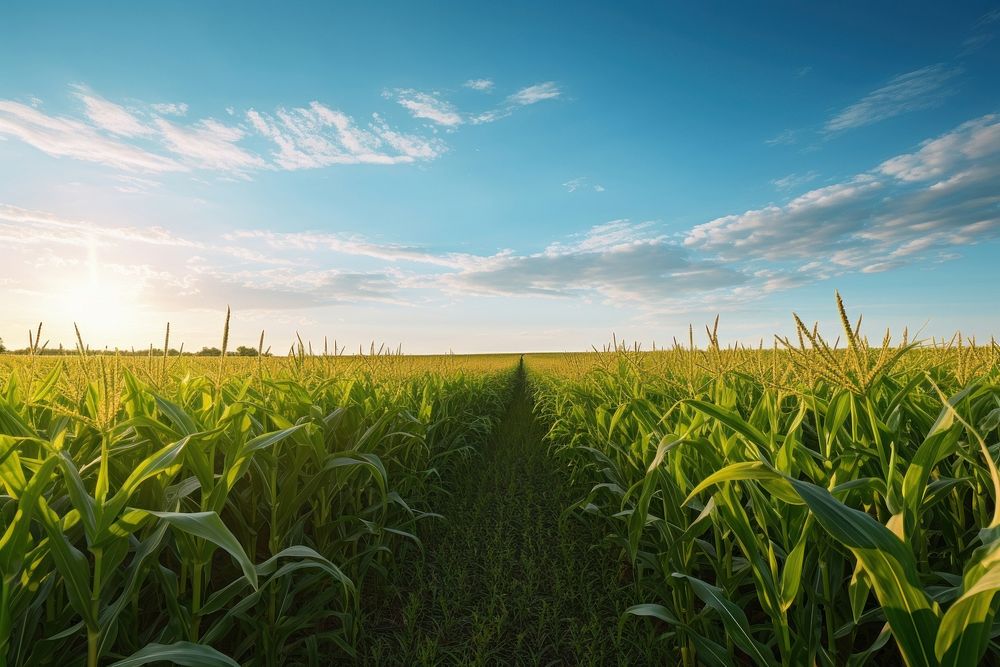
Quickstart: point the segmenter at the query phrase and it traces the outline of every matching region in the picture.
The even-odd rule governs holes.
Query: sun
[[[92,274],[91,279],[69,285],[65,288],[61,312],[70,317],[79,328],[85,344],[125,344],[129,339],[132,322],[130,313],[134,312],[134,297],[126,286],[99,274]]]

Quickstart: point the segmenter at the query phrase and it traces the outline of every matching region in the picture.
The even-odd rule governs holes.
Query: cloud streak
[[[0,140],[15,138],[51,156],[86,161],[135,174],[206,171],[245,178],[258,171],[311,169],[354,164],[395,165],[434,160],[447,151],[447,145],[437,136],[403,131],[375,112],[364,122],[316,100],[302,107],[279,107],[271,112],[252,108],[241,114],[231,107],[226,110],[230,119],[224,122],[214,118],[187,119],[188,105],[180,102],[148,104],[137,102],[124,105],[107,99],[83,85],[71,86],[71,97],[80,104],[79,116],[48,114],[37,100],[31,106],[14,100],[0,100]],[[559,91],[552,82],[522,88],[494,110],[478,114],[465,114],[437,94],[402,88],[389,94],[415,118],[451,130],[467,123],[479,124],[511,114],[514,108],[559,96]],[[492,89],[493,82],[485,78],[468,81],[466,86],[483,92]]]
[[[875,168],[841,182],[806,192],[784,205],[773,205],[719,218],[693,228],[684,238],[685,246],[731,262],[767,261],[824,277],[850,271],[878,272],[944,253],[956,247],[994,239],[1000,236],[1000,116],[988,115],[968,122],[941,136],[923,143],[918,150],[888,159]]]
[[[276,148],[272,153],[273,163],[281,169],[290,170],[317,168],[340,164],[399,164],[436,158],[445,150],[440,141],[395,131],[377,115],[367,129],[357,126],[352,117],[314,101],[307,107],[289,109],[281,108],[273,115],[251,109],[245,114],[252,127],[262,136],[272,141]]]
[[[439,99],[437,94],[429,94],[410,89],[398,91],[398,103],[409,111],[414,118],[429,120],[439,125],[450,127],[459,125],[464,122],[463,118],[449,102]]]
[[[0,100],[0,134],[16,138],[33,147],[54,157],[66,157],[84,161],[98,163],[122,170],[155,173],[186,171],[187,167],[170,157],[158,154],[102,134],[97,127],[72,118],[48,115],[37,109],[14,101]]]
[[[987,115],[970,121],[853,176],[809,190],[781,204],[772,204],[717,218],[678,233],[666,233],[658,223],[614,220],[528,252],[503,249],[490,253],[455,252],[409,244],[377,241],[360,235],[313,231],[237,230],[217,238],[206,232],[191,239],[166,229],[78,220],[6,204],[0,206],[0,252],[17,289],[29,284],[39,262],[45,262],[47,281],[76,270],[95,252],[128,275],[140,276],[148,302],[180,307],[231,302],[248,309],[272,310],[315,307],[336,303],[445,303],[455,298],[522,297],[597,300],[646,312],[665,312],[693,306],[741,304],[764,295],[847,273],[880,273],[911,264],[950,260],[961,247],[1000,239],[1000,115]],[[364,130],[327,107],[312,106],[261,116],[261,122],[274,124],[291,145],[283,160],[351,159],[391,145],[376,123]],[[178,150],[178,159],[198,161],[197,149]],[[231,144],[239,137],[222,133],[222,140]],[[812,180],[812,173],[785,180]]]
[[[491,79],[483,78],[475,79],[468,80],[462,85],[465,87],[476,91],[487,92],[491,91],[494,87],[494,83]]]
[[[561,97],[562,92],[555,82],[550,81],[525,87],[506,97],[500,105],[488,110],[476,112],[463,112],[442,97],[438,92],[430,93],[407,89],[398,89],[391,93],[387,91],[384,96],[393,98],[402,106],[407,109],[414,118],[429,121],[437,125],[452,129],[463,124],[481,124],[490,123],[510,116],[520,108]],[[492,91],[494,83],[486,79],[467,81],[463,86],[480,91]]]
[[[885,85],[871,92],[855,103],[847,107],[830,119],[825,126],[825,132],[838,132],[865,126],[907,113],[937,106],[953,91],[950,85],[960,70],[940,63],[896,76]]]

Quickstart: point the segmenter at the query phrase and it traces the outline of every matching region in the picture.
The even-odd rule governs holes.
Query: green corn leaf
[[[661,605],[652,603],[645,603],[631,606],[623,612],[622,619],[624,622],[628,615],[643,617],[653,617],[669,624],[676,625],[680,623],[676,616],[665,607]]]
[[[763,461],[770,463],[770,448],[771,444],[769,438],[756,428],[748,423],[737,413],[715,404],[695,399],[689,399],[683,402],[706,415],[713,418],[741,435],[756,448]]]
[[[957,447],[960,430],[955,428],[954,407],[970,394],[974,387],[968,387],[949,399],[946,406],[942,410],[916,453],[910,461],[905,474],[902,487],[904,510],[904,534],[909,539],[916,529],[920,508],[923,502],[926,486],[932,470],[940,460],[954,452]]]
[[[62,525],[57,514],[48,505],[44,498],[38,498],[38,511],[48,538],[48,550],[62,578],[69,601],[74,610],[83,618],[88,629],[97,629],[98,620],[90,605],[90,568],[88,560],[79,550],[75,548],[63,531]]]
[[[69,453],[60,449],[56,455],[60,464],[68,495],[73,506],[79,513],[83,524],[85,533],[89,544],[94,545],[99,541],[98,530],[98,511],[96,501],[90,496],[85,488],[78,470]]]
[[[136,667],[156,662],[166,662],[187,667],[240,667],[236,661],[209,646],[187,642],[179,642],[168,645],[153,643],[146,646],[125,659],[114,662],[109,667]]]
[[[30,534],[31,520],[42,492],[51,479],[58,460],[53,457],[46,460],[34,474],[24,488],[18,501],[17,511],[0,540],[0,576],[13,577],[20,568],[20,564],[26,556],[26,548]]]
[[[758,665],[774,665],[773,657],[768,657],[768,649],[751,636],[749,621],[741,608],[726,598],[722,590],[698,578],[680,573],[673,573],[674,577],[688,581],[696,595],[708,606],[719,613],[730,639]]]
[[[228,552],[240,566],[244,575],[250,582],[255,590],[258,585],[258,579],[256,570],[245,551],[231,531],[225,525],[217,513],[211,512],[184,513],[180,512],[159,512],[146,510],[147,513],[169,523],[174,528],[212,543]]]
[[[809,531],[804,529],[796,545],[788,555],[782,568],[780,585],[781,611],[787,611],[794,602],[801,584],[801,578],[806,546],[809,539]]]
[[[689,494],[682,504],[687,505],[697,494],[714,485],[727,481],[750,480],[764,480],[771,483],[769,488],[778,490],[777,495],[783,500],[790,501],[794,504],[802,504],[802,501],[791,486],[786,477],[776,471],[768,464],[761,461],[735,463],[713,473],[700,482]]]
[[[283,429],[258,436],[246,442],[241,449],[241,455],[245,456],[272,446],[289,437],[300,430],[305,427],[305,424],[299,424]]]
[[[847,547],[864,566],[895,637],[897,645],[906,663],[912,667],[937,664],[934,643],[940,620],[937,611],[924,591],[917,572],[916,562],[909,548],[887,528],[866,513],[847,507],[838,501],[825,489],[803,481],[792,480],[792,484],[813,513],[822,527],[835,539]]]

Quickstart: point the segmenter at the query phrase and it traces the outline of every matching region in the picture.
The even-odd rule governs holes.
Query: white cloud
[[[554,82],[547,82],[523,88],[506,98],[499,107],[472,115],[468,120],[473,124],[481,124],[490,123],[508,117],[520,108],[546,100],[560,97],[562,92]]]
[[[564,183],[563,186],[568,192],[572,193],[584,188],[590,189],[596,192],[604,192],[605,188],[600,184],[596,184],[590,185],[588,177],[578,177]]]
[[[789,129],[785,129],[775,136],[765,140],[764,143],[768,145],[790,145],[796,143],[801,131]]]
[[[152,104],[151,107],[157,113],[165,115],[180,116],[185,116],[189,109],[188,105],[185,103],[160,103],[156,104]]]
[[[14,137],[50,155],[57,157],[66,157],[103,164],[123,170],[147,172],[160,172],[183,171],[187,168],[175,160],[99,134],[94,127],[81,121],[59,116],[50,116],[35,108],[11,101],[0,100],[0,134]]]
[[[219,238],[188,239],[169,230],[122,224],[97,224],[7,205],[0,207],[0,249],[7,248],[7,266],[15,267],[14,256],[28,263],[46,262],[45,279],[77,269],[96,247],[103,262],[125,266],[142,280],[146,302],[178,308],[236,303],[243,309],[282,310],[319,307],[333,303],[443,303],[455,296],[560,297],[627,305],[639,314],[737,306],[761,296],[845,273],[879,273],[917,262],[930,263],[952,260],[958,247],[1000,239],[1000,117],[984,115],[854,177],[811,190],[788,201],[721,217],[694,227],[682,235],[668,234],[657,223],[614,220],[551,243],[536,252],[465,253],[377,240],[354,234],[239,230]],[[344,115],[319,105],[305,109],[279,110],[274,117],[258,117],[265,134],[274,126],[306,160],[316,160],[329,149],[321,140],[334,141],[336,155],[362,155],[389,144],[378,124],[361,131]],[[22,285],[31,274],[13,267],[7,275]]]
[[[494,87],[494,82],[490,79],[483,78],[479,79],[474,79],[468,80],[462,85],[473,90],[486,92],[491,91]]]
[[[512,95],[508,99],[509,103],[523,106],[537,103],[541,101],[557,98],[561,96],[561,91],[555,83],[550,81],[523,88]]]
[[[160,183],[154,180],[129,174],[118,174],[113,179],[118,183],[115,187],[118,191],[129,194],[143,194],[160,187]]]
[[[975,26],[977,28],[985,27],[993,23],[1000,22],[1000,8],[996,8],[988,11],[979,18]]]
[[[786,190],[796,188],[811,182],[818,177],[818,173],[814,171],[810,171],[805,173],[794,173],[772,180],[770,183],[780,190]]]
[[[74,86],[76,97],[85,104],[85,113],[96,126],[118,135],[129,137],[142,136],[152,134],[155,130],[142,122],[128,110],[93,93],[83,86]]]
[[[457,253],[436,253],[417,247],[394,244],[385,244],[373,243],[359,236],[342,235],[319,232],[298,232],[282,233],[264,230],[240,230],[226,235],[226,240],[262,240],[271,248],[312,252],[323,250],[349,255],[367,257],[392,262],[408,262],[433,265],[448,268],[463,268],[476,264],[482,259],[472,255]]]
[[[250,308],[260,308],[277,310],[316,307],[339,303],[375,302],[399,305],[413,305],[399,297],[400,286],[397,277],[384,272],[353,272],[336,269],[307,269],[288,267],[266,269],[252,268],[233,271],[202,263],[197,269],[199,280],[199,293],[217,303],[234,302],[243,304]]]
[[[252,109],[247,112],[247,118],[256,131],[273,142],[278,147],[273,159],[280,168],[290,170],[322,167],[336,164],[394,164],[433,159],[445,150],[440,142],[392,130],[377,114],[368,129],[359,128],[350,117],[342,112],[331,109],[317,102],[312,102],[309,107],[288,109],[281,108],[272,116]]]
[[[955,170],[960,163],[977,160],[993,155],[1000,144],[1000,117],[992,114],[965,123],[955,130],[935,139],[925,141],[917,152],[898,156],[885,161],[879,168],[880,172],[904,181],[921,181],[937,178]]]
[[[343,112],[314,101],[304,107],[280,107],[272,112],[250,109],[240,117],[234,107],[226,107],[226,114],[244,120],[231,125],[212,118],[186,120],[188,106],[184,103],[135,104],[129,108],[103,98],[83,85],[73,87],[73,95],[83,102],[85,119],[49,115],[40,109],[10,100],[0,100],[0,142],[12,136],[50,155],[100,163],[124,171],[153,173],[175,171],[209,170],[246,178],[255,171],[271,169],[293,170],[319,168],[340,164],[402,164],[432,160],[444,153],[448,148],[441,139],[395,129],[377,112],[361,124]],[[468,117],[437,95],[406,89],[396,90],[397,101],[415,117],[452,129],[467,121],[482,124],[508,115],[521,106],[559,95],[553,83],[545,83],[520,90],[497,109]],[[257,134],[275,145],[269,157],[253,148]],[[120,186],[126,192],[138,192],[137,182]],[[481,89],[486,80],[475,80]]]
[[[429,120],[440,125],[452,127],[462,124],[463,118],[449,102],[439,99],[436,94],[425,93],[409,89],[397,90],[397,102],[409,111],[416,118]]]
[[[613,302],[627,302],[653,306],[662,305],[695,292],[705,293],[733,288],[747,281],[750,276],[712,260],[700,260],[685,249],[655,232],[649,223],[633,224],[625,219],[593,227],[578,240],[568,243],[552,243],[541,252],[529,255],[506,254],[494,257],[492,261],[455,273],[448,273],[441,277],[440,283],[445,289],[458,293],[487,295],[571,297],[595,293]]]
[[[241,173],[267,167],[263,159],[237,145],[245,136],[244,131],[237,127],[225,125],[211,118],[201,120],[192,126],[183,127],[161,118],[155,121],[168,150],[185,158],[196,167],[204,169]]]
[[[896,76],[885,85],[873,91],[857,102],[847,107],[827,122],[825,128],[827,132],[836,132],[861,127],[903,114],[935,106],[952,92],[947,86],[960,70],[938,64]]]
[[[685,246],[733,262],[767,261],[822,275],[858,270],[870,272],[885,270],[949,248],[980,242],[1000,236],[1000,118],[990,115],[966,123],[937,138],[924,142],[917,151],[888,159],[875,169],[839,183],[812,190],[781,206],[775,205],[722,217],[693,228],[685,237]]]
[[[685,245],[720,254],[722,258],[731,261],[757,257],[774,261],[791,257],[810,257],[825,244],[829,244],[856,230],[859,225],[859,210],[872,205],[881,197],[883,184],[870,176],[863,176],[857,179],[813,190],[800,196],[783,206],[772,205],[738,214],[728,215],[694,227],[685,238]]]
[[[27,209],[7,204],[0,204],[0,239],[5,243],[24,245],[38,245],[53,244],[89,247],[94,244],[113,245],[120,243],[138,243],[148,245],[195,248],[200,247],[199,243],[180,237],[160,227],[135,227],[102,225],[82,220],[67,219],[48,212]]]

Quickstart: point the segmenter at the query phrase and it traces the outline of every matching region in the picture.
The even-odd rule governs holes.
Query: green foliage
[[[156,662],[196,665],[324,664],[353,657],[362,631],[361,596],[381,582],[396,553],[415,538],[415,524],[434,515],[428,506],[442,465],[478,443],[491,431],[506,400],[513,362],[505,359],[435,363],[398,357],[345,361],[331,358],[265,359],[205,360],[206,365],[159,356],[146,360],[84,355],[54,359],[36,354],[15,358],[0,379],[0,582],[0,665],[77,664],[139,665]]]
[[[674,344],[673,350],[648,353],[618,345],[590,355],[528,358],[538,415],[548,423],[551,446],[589,491],[575,505],[576,510],[605,518],[607,535],[633,565],[644,604],[631,608],[622,623],[658,619],[662,639],[684,664],[859,665],[887,659],[913,665],[961,665],[1000,661],[996,616],[1000,586],[1000,490],[995,462],[1000,448],[1000,346],[971,345],[959,337],[946,345],[869,344],[840,305],[846,348],[831,344],[798,320],[799,344],[785,340],[775,350],[721,349],[713,329],[708,350]]]

